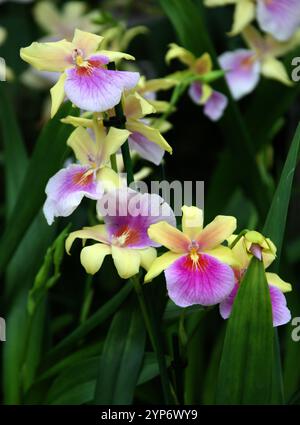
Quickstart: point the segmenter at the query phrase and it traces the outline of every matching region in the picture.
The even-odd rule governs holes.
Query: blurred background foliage
[[[28,65],[19,58],[19,49],[46,35],[35,21],[33,12],[36,2],[25,4],[8,2],[0,5],[0,25],[8,31],[7,39],[0,49],[0,53],[14,73],[14,80],[0,85],[1,150],[0,154],[1,204],[1,229],[5,229],[6,223],[15,228],[1,248],[2,268],[0,315],[7,319],[7,341],[1,345],[1,401],[9,404],[40,403],[69,404],[95,403],[161,403],[174,400],[174,395],[163,392],[159,376],[159,366],[139,317],[137,301],[131,291],[131,283],[121,281],[108,258],[93,279],[87,277],[79,262],[79,247],[75,248],[72,257],[64,256],[63,239],[69,220],[62,219],[49,228],[39,210],[44,199],[42,188],[67,155],[64,144],[71,129],[67,126],[62,131],[59,118],[67,115],[68,104],[39,137],[40,132],[45,123],[44,111],[48,90],[38,90],[23,83],[22,76]],[[205,180],[205,221],[218,214],[230,214],[238,217],[239,228],[263,228],[300,116],[300,84],[287,88],[275,82],[262,79],[255,91],[229,108],[220,123],[212,123],[202,113],[199,107],[183,96],[170,120],[174,127],[165,136],[174,149],[173,157],[165,155],[165,175],[168,180]],[[129,28],[139,25],[147,26],[148,31],[135,37],[127,49],[135,58],[141,73],[150,78],[162,77],[178,69],[178,65],[167,66],[164,59],[168,44],[175,41],[198,54],[208,51],[213,54],[240,47],[242,43],[239,37],[230,38],[225,35],[231,24],[232,12],[231,8],[203,9],[202,1],[108,0],[106,1],[85,1],[91,10],[101,10],[105,19],[124,23]],[[215,402],[216,382],[226,324],[219,316],[217,309],[189,309],[183,321],[174,305],[166,305],[165,281],[162,276],[144,289],[165,366],[178,402],[211,404]],[[299,198],[300,176],[298,168],[295,173],[279,270],[284,279],[293,283],[295,289],[287,296],[293,318],[300,315],[299,279],[300,265],[300,207]],[[292,325],[279,329],[285,399],[290,401],[300,386],[300,344],[291,340]],[[72,230],[86,224],[92,213],[92,204],[87,201],[72,216]],[[290,72],[291,57],[300,56],[299,48],[284,59]],[[155,180],[161,178],[161,169],[156,169],[149,178]],[[37,166],[26,174],[33,157]],[[286,222],[273,223],[273,229],[284,227]],[[290,190],[286,179],[282,184],[282,191]],[[136,164],[137,169],[146,164],[140,159]],[[161,99],[169,99],[169,93],[162,93]],[[68,1],[55,1],[59,7]]]

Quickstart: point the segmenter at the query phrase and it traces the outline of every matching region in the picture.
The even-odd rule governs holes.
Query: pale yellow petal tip
[[[256,231],[248,231],[245,235],[245,239],[250,242],[259,244],[263,243],[265,239],[263,235],[260,233]]]
[[[74,241],[73,233],[75,232],[73,232],[69,234],[65,241],[65,249],[68,255],[71,255],[71,252],[70,252],[72,245]]]

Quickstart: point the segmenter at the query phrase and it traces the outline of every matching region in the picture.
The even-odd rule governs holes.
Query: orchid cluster
[[[218,216],[209,224],[203,227],[203,211],[193,206],[182,206],[182,232],[177,228],[175,216],[170,206],[158,195],[141,193],[127,186],[121,176],[116,157],[121,150],[124,157],[135,151],[143,158],[157,165],[161,163],[165,151],[172,153],[172,148],[161,133],[162,123],[158,124],[154,114],[170,111],[170,104],[156,99],[156,91],[168,89],[183,81],[189,84],[189,93],[193,101],[204,106],[204,113],[213,120],[220,118],[227,103],[226,97],[211,87],[212,61],[207,53],[198,58],[176,44],[171,45],[166,57],[167,61],[177,58],[189,68],[163,79],[147,80],[135,71],[117,70],[112,63],[122,60],[135,60],[130,54],[101,48],[105,39],[98,35],[76,29],[72,40],[36,42],[21,50],[21,58],[40,71],[56,73],[60,76],[51,90],[51,116],[55,115],[66,98],[81,110],[80,116],[70,115],[62,119],[63,124],[73,125],[74,129],[66,143],[72,149],[76,162],[69,163],[52,177],[45,188],[47,197],[43,210],[49,226],[59,216],[66,217],[73,213],[84,197],[95,200],[97,215],[100,224],[72,232],[65,241],[68,254],[76,238],[82,239],[84,246],[81,251],[80,260],[87,273],[94,275],[99,271],[106,256],[111,255],[119,276],[126,280],[139,274],[141,267],[146,270],[145,282],[149,282],[164,271],[168,294],[171,300],[180,307],[195,305],[209,306],[219,304],[221,316],[225,318],[229,317],[236,294],[253,255],[267,268],[275,258],[276,249],[272,242],[255,231],[247,231],[238,236],[234,235],[237,225],[236,218],[229,216]],[[275,274],[267,273],[273,312],[273,323],[275,327],[291,320],[283,293],[292,288]],[[157,257],[156,247],[165,246],[169,251]],[[94,241],[91,245],[86,245],[87,240]]]
[[[293,84],[289,77],[284,65],[278,58],[292,50],[300,44],[300,8],[298,0],[205,0],[205,5],[209,7],[220,6],[230,4],[235,4],[234,22],[230,35],[234,35],[241,34],[248,48],[241,48],[233,51],[225,52],[218,57],[221,68],[225,71],[225,77],[234,99],[238,100],[248,94],[252,92],[259,82],[261,75],[267,78],[276,80],[283,84],[290,86]],[[255,17],[257,19],[260,29],[266,33],[265,36],[251,24]]]

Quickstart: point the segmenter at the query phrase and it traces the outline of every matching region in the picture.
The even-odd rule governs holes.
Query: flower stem
[[[112,154],[110,157],[111,166],[114,172],[115,171],[117,173],[118,173],[118,169],[117,165],[116,154]]]
[[[80,315],[80,324],[82,324],[87,318],[89,314],[90,308],[92,303],[93,293],[94,293],[92,285],[92,276],[88,275],[86,279],[86,283],[85,290],[84,299]]]
[[[138,275],[131,278],[138,298],[145,323],[146,327],[150,340],[152,346],[157,358],[164,397],[166,404],[174,404],[174,399],[172,395],[172,390],[170,384],[165,358],[157,332],[150,314],[148,305],[145,298],[143,289],[141,286]]]

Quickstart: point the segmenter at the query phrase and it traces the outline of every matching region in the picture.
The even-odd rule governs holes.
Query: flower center
[[[189,250],[189,256],[193,263],[194,267],[197,267],[199,260],[199,248],[200,248],[198,243],[194,240],[192,240],[188,248]]]
[[[84,173],[80,172],[75,174],[73,177],[73,183],[80,186],[84,186],[88,184],[92,183],[93,179],[93,170],[90,169]]]
[[[124,225],[119,228],[112,237],[112,244],[121,247],[127,246],[135,244],[139,241],[140,237],[138,230],[137,230],[130,228],[126,225]]]

